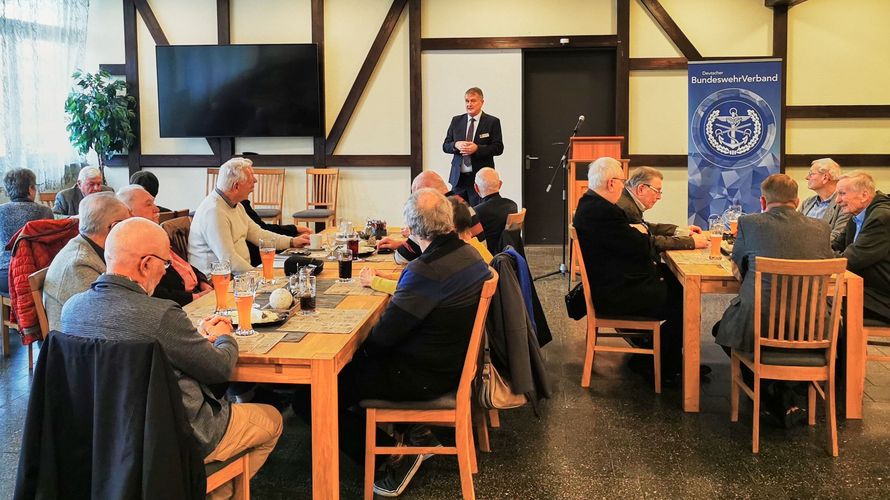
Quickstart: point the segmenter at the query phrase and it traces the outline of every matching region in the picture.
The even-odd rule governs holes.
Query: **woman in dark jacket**
[[[36,176],[31,170],[24,168],[8,170],[4,176],[4,187],[10,201],[0,206],[0,246],[5,247],[10,238],[22,228],[28,221],[43,219],[53,219],[53,214],[51,208],[34,202],[37,194],[36,183]],[[8,275],[11,252],[4,250],[0,254],[0,294],[8,295],[9,290]]]

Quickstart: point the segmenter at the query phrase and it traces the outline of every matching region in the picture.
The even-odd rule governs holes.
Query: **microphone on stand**
[[[576,134],[580,126],[584,121],[585,120],[585,116],[584,115],[580,115],[576,124],[573,130],[572,136]]]
[[[575,136],[580,126],[585,120],[585,115],[580,115],[576,124],[572,132],[572,136]],[[567,150],[562,156],[560,160],[560,166],[564,166],[567,158]],[[545,192],[549,193],[552,187],[552,183],[553,179],[551,181],[546,187]],[[564,144],[563,142],[559,144]]]

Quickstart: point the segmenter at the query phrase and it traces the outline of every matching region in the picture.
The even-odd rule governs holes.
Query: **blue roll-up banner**
[[[759,213],[760,184],[767,176],[780,171],[780,147],[783,136],[781,128],[781,110],[782,64],[780,59],[688,62],[689,88],[688,189],[689,195],[688,209],[689,223],[705,227],[710,214],[722,214],[730,204],[741,204],[745,213]]]

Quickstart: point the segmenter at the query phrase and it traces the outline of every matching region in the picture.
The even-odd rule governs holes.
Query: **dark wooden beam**
[[[333,155],[326,157],[327,166],[350,167],[412,167],[412,155]],[[211,167],[218,166],[217,155],[169,154],[162,155],[141,155],[141,166],[156,168],[194,167]],[[250,158],[255,166],[262,167],[289,167],[312,166],[314,162],[314,155],[306,155],[285,154],[279,155],[270,154],[266,155],[251,155]],[[109,160],[108,167],[120,167],[127,166],[129,162],[128,155],[118,155]]]
[[[217,0],[216,11],[218,38],[218,45],[227,45],[231,43],[230,12],[230,0]],[[218,158],[217,162],[220,165],[226,161],[234,155],[234,137],[221,137],[217,138],[206,138],[213,152]]]
[[[499,37],[455,38],[422,38],[421,43],[421,51],[438,50],[494,49],[527,49],[550,48],[580,48],[613,47],[618,44],[618,35],[566,35],[564,36],[533,36]],[[568,38],[570,43],[564,44],[560,43],[561,38]]]
[[[625,137],[621,144],[622,158],[628,154],[629,134],[629,61],[630,35],[630,13],[629,0],[616,0],[617,16],[617,33],[618,43],[616,49],[615,127],[615,135]]]
[[[156,45],[161,45],[163,46],[170,45],[168,40],[164,33],[147,0],[132,0],[146,25]]]
[[[660,3],[659,0],[640,0],[641,3],[653,17],[665,33],[685,57],[689,60],[699,60],[703,57]]]
[[[328,136],[325,150],[327,155],[333,154],[345,130],[372,75],[374,70],[382,55],[386,45],[391,36],[408,0],[393,0],[390,8],[382,23],[377,35],[353,84],[336,119]]]
[[[412,180],[423,171],[422,127],[423,123],[422,102],[421,43],[421,0],[410,0],[408,6],[409,38],[409,99],[411,171],[410,175]]]
[[[830,157],[838,163],[844,168],[853,167],[890,167],[890,154],[842,154],[821,153],[817,154],[790,154],[786,155],[787,166],[796,167],[806,167],[810,166],[812,161],[819,158]]]
[[[764,0],[765,7],[772,8],[779,6],[791,7],[798,4],[802,3],[807,0]]]
[[[145,155],[141,155],[141,167],[214,167],[220,165],[218,156],[216,154],[208,155],[197,155],[191,154],[187,155],[167,154],[149,154]]]
[[[794,106],[787,106],[787,118],[890,118],[890,105],[798,105]]]
[[[773,10],[773,38],[772,42],[773,50],[773,56],[781,58],[781,69],[782,73],[781,84],[781,108],[779,125],[781,130],[780,143],[780,171],[784,172],[786,164],[787,126],[787,80],[788,24],[788,5],[783,6],[776,6]]]
[[[382,167],[393,166],[397,167],[404,166],[411,166],[412,159],[412,155],[335,155],[328,156],[326,160],[329,166],[356,167],[364,166],[369,167]]]
[[[650,70],[686,70],[688,66],[688,60],[683,57],[664,57],[660,58],[631,58],[629,61],[629,67],[631,71]]]
[[[312,42],[316,44],[318,53],[319,94],[319,108],[321,128],[320,135],[313,137],[313,153],[314,159],[312,165],[317,168],[324,168],[326,165],[326,112],[325,69],[324,0],[312,0],[311,5],[311,30]]]
[[[316,166],[314,154],[310,155],[290,155],[286,154],[280,155],[268,154],[270,155],[259,154],[261,155],[251,155],[250,158],[255,166],[262,167],[304,166]]]
[[[133,0],[122,0],[123,6],[124,39],[125,51],[125,78],[128,94],[136,99],[135,119],[132,125],[135,138],[133,143],[128,149],[128,153],[126,157],[129,175],[141,170],[140,162],[141,152],[141,128],[140,124],[141,114],[141,107],[139,95],[138,55],[137,32],[137,11]]]
[[[649,166],[658,168],[663,167],[681,167],[686,168],[688,165],[688,159],[687,155],[649,154],[631,154],[627,156],[630,160],[630,164],[631,168],[642,166]]]
[[[126,64],[100,64],[99,67],[100,71],[105,71],[114,76],[126,76]]]

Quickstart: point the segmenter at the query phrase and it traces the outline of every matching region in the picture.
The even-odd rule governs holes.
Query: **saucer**
[[[315,248],[307,246],[305,247],[303,247],[303,249],[315,252],[316,251],[322,251],[326,250],[322,247]]]

